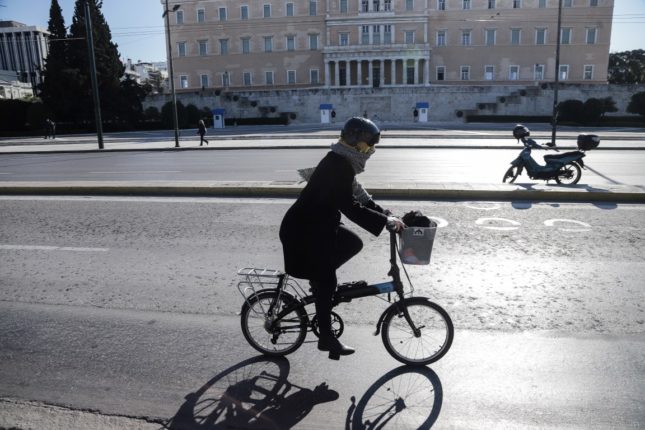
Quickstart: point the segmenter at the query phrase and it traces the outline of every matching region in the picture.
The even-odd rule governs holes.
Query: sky
[[[103,0],[102,12],[112,32],[113,40],[118,46],[121,57],[135,62],[139,60],[149,62],[166,60],[164,21],[161,16],[164,10],[160,0]],[[610,52],[617,52],[638,49],[645,49],[645,38],[641,29],[645,23],[645,0],[615,0]],[[0,0],[0,20],[11,20],[47,28],[51,0]],[[71,25],[75,0],[59,0],[66,26]]]

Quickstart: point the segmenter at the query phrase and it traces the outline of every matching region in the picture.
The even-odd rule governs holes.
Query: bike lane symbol
[[[591,230],[591,225],[580,221],[568,219],[551,219],[544,221],[544,225],[548,227],[557,227],[560,231],[575,232],[585,232]],[[560,224],[565,223],[574,224],[582,227],[571,228],[559,227],[556,226],[556,224]]]
[[[516,221],[504,218],[490,217],[486,217],[484,218],[480,218],[475,221],[475,224],[480,226],[483,228],[492,230],[505,231],[517,230],[521,224]],[[495,223],[510,224],[506,226],[498,225],[489,225]]]

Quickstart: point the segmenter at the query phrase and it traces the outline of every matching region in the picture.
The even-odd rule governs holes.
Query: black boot
[[[318,349],[322,351],[329,351],[329,358],[335,360],[339,360],[341,355],[349,355],[354,353],[355,349],[346,345],[345,345],[332,335],[327,335],[323,336],[322,333],[319,338],[318,345]]]

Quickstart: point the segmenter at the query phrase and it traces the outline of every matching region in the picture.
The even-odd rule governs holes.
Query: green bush
[[[627,112],[637,114],[645,117],[645,92],[639,92],[634,94],[633,94],[631,98],[627,108]]]

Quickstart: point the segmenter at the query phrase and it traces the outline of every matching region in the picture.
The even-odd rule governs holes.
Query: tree
[[[639,92],[634,94],[633,94],[627,108],[627,112],[637,114],[645,117],[645,92]]]
[[[140,121],[144,119],[142,101],[145,97],[145,91],[142,86],[129,76],[120,82],[120,91],[119,98],[120,102],[118,106],[118,115],[120,122],[124,124],[130,128]]]
[[[109,27],[101,11],[103,0],[76,0],[74,13],[70,30],[70,39],[74,39],[69,45],[68,55],[69,63],[77,75],[76,90],[69,95],[76,107],[74,119],[79,122],[91,121],[94,113],[88,52],[86,36],[85,11],[84,3],[87,1],[89,7],[91,20],[99,95],[103,120],[109,121],[118,118],[121,89],[120,81],[126,69],[120,60],[117,45],[113,43]]]
[[[174,127],[173,115],[172,100],[164,104],[161,109],[161,116],[162,126],[167,129],[173,129]],[[177,101],[176,105],[177,111],[178,125],[179,129],[187,127],[187,120],[186,109],[181,101]]]
[[[69,94],[73,88],[73,81],[76,77],[74,70],[68,66],[67,47],[68,42],[64,20],[61,9],[57,0],[52,0],[50,8],[50,15],[48,25],[48,30],[50,34],[49,52],[45,63],[45,67],[43,71],[43,82],[39,87],[40,96],[43,101],[56,120],[68,120],[73,109],[71,102],[70,104]]]
[[[641,49],[637,50],[627,51],[609,54],[608,77],[609,83],[620,84],[626,84],[641,83],[645,82],[645,50]]]
[[[602,99],[594,98],[590,98],[584,102],[582,109],[583,114],[582,117],[584,123],[598,122],[607,112],[617,112],[616,103],[610,96]]]

